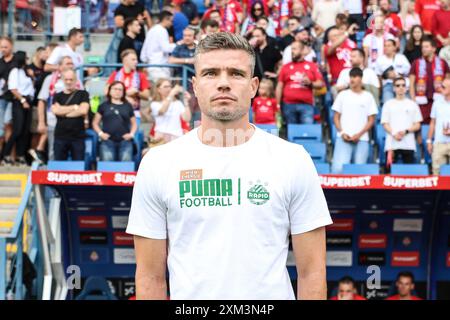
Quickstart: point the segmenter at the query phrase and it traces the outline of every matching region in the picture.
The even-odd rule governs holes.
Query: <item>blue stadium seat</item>
[[[117,300],[117,297],[112,293],[110,288],[105,278],[90,276],[86,281],[82,290],[79,295],[74,300]]]
[[[326,174],[330,174],[330,164],[326,163],[316,162],[314,163],[317,171],[319,175]]]
[[[427,165],[423,164],[392,164],[391,169],[391,175],[405,175],[420,176],[429,175],[429,170]]]
[[[315,141],[319,142],[322,141],[322,129],[320,124],[290,124],[287,126],[288,140],[292,142],[303,141],[307,140],[308,141]]]
[[[99,161],[97,164],[97,171],[108,172],[134,172],[135,170],[135,163],[132,161]]]
[[[277,136],[279,136],[279,131],[277,126],[276,125],[266,124],[258,124],[255,126],[269,133],[273,134]]]
[[[440,168],[440,176],[450,176],[450,165],[442,165]]]
[[[302,145],[305,149],[310,155],[312,159],[316,162],[325,162],[326,160],[326,146],[325,144],[320,142],[308,141],[309,142],[305,142],[297,143]]]
[[[86,169],[84,161],[59,161],[50,160],[47,165],[47,169],[50,170],[73,171],[83,171]]]
[[[355,174],[374,175],[378,175],[379,173],[379,165],[377,164],[344,164],[342,173],[345,174],[351,174],[349,175]]]

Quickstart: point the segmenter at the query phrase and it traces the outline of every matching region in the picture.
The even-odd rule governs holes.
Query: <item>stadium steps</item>
[[[0,236],[5,236],[9,234],[13,227],[14,223],[25,187],[30,169],[29,167],[0,167]]]

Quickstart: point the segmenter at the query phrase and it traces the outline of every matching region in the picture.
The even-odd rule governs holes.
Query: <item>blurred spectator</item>
[[[442,93],[445,98],[437,100],[433,103],[431,114],[431,118],[427,141],[427,150],[432,156],[432,170],[434,175],[438,175],[440,170],[440,166],[446,164],[450,163],[450,79],[444,79],[442,86]],[[434,144],[432,140],[434,135]]]
[[[250,14],[245,19],[242,25],[241,31],[241,35],[245,36],[249,34],[256,26],[256,21],[257,23],[258,18],[265,17],[264,9],[263,5],[261,1],[255,1],[252,5],[250,10]],[[269,24],[268,28],[271,32],[271,36],[275,36],[275,30],[272,21],[271,25],[269,19]],[[268,32],[268,30],[265,31]]]
[[[369,135],[368,133],[375,123],[375,116],[379,112],[375,101],[371,94],[363,89],[362,81],[363,73],[360,68],[353,68],[350,72],[350,88],[339,93],[332,107],[334,114],[333,120],[337,131],[337,135],[335,143],[332,164],[332,172],[338,174],[342,172],[343,165],[351,163],[359,164],[363,164],[367,163],[369,154]]]
[[[152,113],[155,119],[155,140],[158,141],[169,142],[183,135],[182,120],[188,122],[191,120],[191,112],[189,106],[190,95],[187,91],[183,92],[183,88],[177,84],[174,88],[168,79],[160,79],[156,82],[154,94],[151,105]],[[180,95],[182,95],[183,103],[181,100]]]
[[[224,28],[220,12],[219,10],[210,10],[208,19],[210,19],[216,21],[219,25],[219,30],[222,31],[228,31]]]
[[[430,34],[432,29],[432,22],[434,14],[434,13],[440,9],[440,0],[416,0],[415,7],[416,12],[419,14],[422,25],[425,32],[425,33]]]
[[[291,10],[291,16],[293,17],[297,17],[300,21],[301,26],[302,26],[307,29],[312,29],[315,25],[315,23],[310,16],[305,13],[305,9],[303,4],[299,1],[295,1],[297,2],[293,2]]]
[[[118,53],[117,60],[119,64],[121,61],[121,55],[124,51],[128,49],[132,49],[136,51],[138,58],[140,57],[140,53],[142,48],[143,42],[136,41],[137,36],[139,35],[142,27],[139,22],[136,18],[129,18],[125,20],[123,29],[124,33],[124,37],[120,42],[118,49]]]
[[[253,117],[253,124],[270,124],[275,125],[277,121],[277,114],[279,111],[279,107],[275,98],[274,86],[272,81],[268,79],[263,79],[260,83],[258,91],[258,96],[253,99],[252,107]]]
[[[31,25],[32,19],[31,10],[32,2],[27,0],[15,0],[15,4],[17,16],[18,16],[17,27],[17,33],[28,33],[32,30],[32,26]]]
[[[421,127],[422,117],[420,110],[417,104],[410,99],[406,98],[407,86],[405,78],[401,77],[396,77],[393,81],[395,94],[395,98],[390,100],[385,103],[382,109],[381,123],[386,131],[385,152],[388,152],[387,161],[388,166],[393,163],[401,162],[407,164],[411,164],[415,162],[416,144],[415,133],[419,131]]]
[[[383,103],[393,98],[394,96],[393,79],[400,77],[408,77],[410,70],[411,66],[409,62],[406,57],[402,54],[397,52],[397,43],[393,40],[386,40],[384,47],[384,54],[377,59],[375,64],[374,69],[377,74],[382,80],[382,95]],[[409,78],[406,81],[407,89],[409,86]]]
[[[64,91],[56,93],[53,100],[52,111],[57,116],[57,121],[55,130],[54,149],[55,160],[69,160],[69,155],[73,161],[83,161],[85,157],[85,123],[89,108],[89,94],[84,90],[77,90],[77,76],[75,71],[69,69],[62,72],[62,77],[64,84]]]
[[[413,292],[415,288],[414,277],[414,275],[410,272],[400,272],[397,277],[396,283],[395,283],[397,290],[398,294],[396,295],[391,296],[385,299],[386,300],[422,300],[422,299],[418,297],[413,295]]]
[[[322,76],[317,65],[313,63],[305,61],[303,56],[304,46],[301,42],[294,42],[291,47],[292,53],[292,62],[282,66],[278,77],[278,81],[276,89],[276,95],[277,103],[281,106],[283,115],[287,124],[312,124],[314,120],[314,102],[313,89],[318,89],[322,88],[324,84]]]
[[[119,81],[114,81],[108,88],[107,96],[107,101],[100,105],[98,110],[94,117],[92,125],[93,129],[97,132],[101,140],[99,149],[100,161],[132,161],[133,153],[133,142],[134,136],[137,130],[137,124],[132,105],[126,99],[125,87],[123,83]],[[102,123],[101,129],[100,122]]]
[[[402,36],[403,30],[402,22],[399,16],[395,13],[391,11],[391,1],[389,0],[380,0],[379,3],[380,10],[385,19],[384,20],[385,31],[390,33],[396,37],[400,38]]]
[[[295,41],[301,42],[304,46],[302,54],[304,56],[304,60],[310,62],[316,62],[317,58],[315,52],[311,46],[310,41],[310,34],[308,30],[301,27],[296,31],[294,32],[295,36]],[[283,65],[292,62],[292,52],[291,48],[292,44],[284,48],[283,55],[283,59],[282,61]]]
[[[270,11],[270,16],[274,22],[275,30],[277,36],[285,36],[282,34],[289,17],[291,17],[293,2],[293,0],[275,0],[272,5]],[[297,17],[297,20],[300,24],[300,19],[299,21]]]
[[[173,0],[171,5],[172,9],[173,16],[173,20],[174,38],[175,42],[176,42],[182,39],[183,35],[183,31],[189,24],[189,20],[186,16],[181,10],[181,6],[184,0]]]
[[[182,0],[181,9],[181,10],[185,15],[188,19],[191,24],[195,23],[193,22],[198,22],[198,9],[196,4],[190,0]]]
[[[269,0],[242,0],[242,3],[243,11],[247,13],[247,14],[251,14],[253,6],[256,4],[254,3],[260,3],[262,6],[262,14],[266,16],[268,16],[269,13],[271,8],[269,8],[269,2],[272,2]],[[273,3],[270,4],[273,6]]]
[[[410,73],[410,93],[411,97],[420,106],[423,118],[423,123],[427,125],[430,121],[430,114],[432,105],[434,100],[440,96],[442,81],[448,75],[450,71],[447,63],[436,55],[436,44],[434,40],[430,38],[426,38],[422,40],[422,57],[413,62]]]
[[[450,0],[440,0],[441,5],[441,9],[440,9],[434,13],[431,26],[431,33],[435,36],[437,40],[437,44],[438,48],[450,44],[450,39],[448,36],[450,29]]]
[[[160,15],[160,22],[152,27],[147,33],[140,57],[142,62],[149,64],[168,64],[168,55],[172,52],[176,45],[175,43],[170,43],[169,38],[169,34],[167,29],[171,27],[173,22],[173,14],[167,11],[162,11]],[[170,69],[157,67],[158,68],[148,68],[149,77],[154,81],[160,78],[166,78],[170,77]]]
[[[7,140],[11,134],[11,126],[10,126],[12,118],[12,106],[11,102],[12,98],[11,94],[8,90],[8,80],[9,74],[12,69],[16,67],[16,61],[14,56],[13,47],[13,41],[8,37],[2,37],[0,40],[0,51],[2,56],[0,59],[0,150],[3,150],[3,146],[6,139]]]
[[[348,18],[345,14],[341,13],[339,13],[338,15],[337,13],[335,20],[335,24],[327,28],[324,32],[323,37],[323,41],[321,41],[325,44],[329,42],[329,32],[333,29],[337,29],[343,32],[347,31],[349,27],[349,23]],[[351,35],[350,38],[351,38],[355,35]]]
[[[295,34],[300,27],[300,22],[298,18],[296,17],[290,17],[287,22],[287,28],[289,33],[286,35],[280,38],[279,41],[278,47],[282,50],[283,50],[293,42],[295,38]]]
[[[439,53],[439,57],[445,60],[449,66],[450,64],[450,43],[448,43],[448,44],[441,48],[440,52]],[[449,31],[448,37],[450,38],[450,33]]]
[[[208,20],[203,20],[201,24],[201,29],[200,40],[201,40],[208,35],[214,33],[219,32],[220,28],[219,24],[217,21],[209,19],[210,20],[206,19]]]
[[[335,19],[338,13],[343,13],[344,11],[342,0],[318,0],[314,2],[313,10],[311,16],[313,21],[320,26],[324,30],[334,25],[335,23]]]
[[[339,280],[337,291],[337,295],[333,297],[330,298],[330,300],[365,300],[367,299],[357,294],[357,292],[355,282],[351,277],[344,277]]]
[[[66,44],[56,47],[48,58],[44,67],[45,72],[53,72],[58,69],[58,65],[61,59],[66,56],[71,56],[75,69],[79,67],[83,64],[83,56],[79,53],[76,52],[77,47],[83,44],[84,40],[84,36],[82,30],[77,28],[72,28],[68,34],[68,40]]]
[[[412,27],[416,25],[421,25],[421,22],[420,17],[415,10],[415,0],[404,0],[403,3],[401,10],[400,16],[403,28],[404,33],[405,33],[409,34],[411,30]]]
[[[379,79],[374,70],[370,68],[364,67],[365,55],[364,50],[360,48],[353,48],[350,55],[351,68],[347,68],[341,71],[336,84],[335,88],[337,92],[350,88],[350,70],[353,68],[360,68],[363,72],[363,76],[362,81],[365,90],[369,91],[373,96],[378,106],[380,87],[380,83]]]
[[[333,28],[329,31],[328,36],[328,42],[323,48],[328,66],[329,74],[331,80],[331,84],[335,84],[342,70],[351,66],[350,55],[352,49],[356,48],[356,44],[351,40],[350,41],[349,36],[354,34],[357,27],[354,23],[347,31],[343,32],[337,28]]]
[[[152,26],[152,20],[147,10],[140,4],[135,2],[137,0],[121,0],[120,4],[114,11],[114,21],[117,28],[124,28],[124,24],[126,19],[132,18],[136,18],[139,22],[141,26],[140,33],[135,39],[137,48],[142,47],[146,37],[146,32],[145,25],[150,29]]]
[[[267,35],[268,43],[273,45],[278,46],[278,43],[275,37],[275,31],[273,27],[273,21],[268,19],[270,19],[270,18],[263,16],[264,17],[259,17],[257,21],[256,22],[256,26],[265,30]]]
[[[243,17],[243,9],[237,1],[233,0],[215,0],[214,4],[203,14],[203,19],[215,19],[209,15],[214,11],[218,11],[220,17],[219,20],[221,30],[236,33],[240,33],[240,23]]]
[[[384,51],[384,44],[385,40],[392,39],[396,39],[391,33],[385,32],[384,25],[384,16],[376,16],[374,19],[374,24],[373,31],[365,36],[363,40],[363,46],[367,60],[367,67],[373,67],[378,57],[382,55]]]
[[[418,25],[414,25],[410,30],[409,35],[407,38],[406,46],[405,47],[404,54],[410,63],[411,63],[415,60],[421,57],[421,43],[424,36],[423,28]]]
[[[12,135],[6,141],[3,151],[3,164],[10,165],[14,162],[20,165],[27,165],[25,156],[30,140],[31,112],[31,107],[34,96],[34,88],[32,80],[26,73],[26,52],[20,51],[15,54],[16,65],[10,72],[8,78],[8,88],[12,95]],[[16,156],[18,158],[14,161],[11,157],[11,153],[15,144],[16,148]]]
[[[51,111],[54,95],[64,90],[64,82],[62,79],[62,73],[67,70],[74,70],[74,65],[71,57],[67,56],[61,59],[58,66],[58,70],[47,76],[44,81],[38,96],[38,102],[37,106],[38,110],[38,125],[37,130],[40,134],[40,138],[38,144],[35,149],[29,151],[33,158],[41,162],[45,163],[47,158],[53,160],[54,158],[54,134],[57,120],[55,114]],[[83,87],[82,83],[78,80],[76,87],[78,89],[82,89]],[[46,143],[48,146],[48,158],[45,152]]]
[[[193,69],[194,69],[194,55],[196,46],[195,42],[196,30],[188,26],[183,32],[183,39],[182,44],[176,46],[168,60],[169,64],[176,64],[185,65]],[[182,77],[182,73],[181,69],[175,69],[174,75],[178,77]]]
[[[133,49],[129,49],[122,52],[121,58],[123,66],[120,70],[112,72],[108,80],[108,85],[109,85],[116,81],[120,81],[124,84],[126,91],[126,98],[135,111],[136,118],[140,119],[140,111],[139,113],[141,99],[148,100],[150,96],[150,84],[145,74],[137,70],[137,66],[138,62],[136,53]],[[109,91],[108,87],[107,91]]]
[[[363,14],[364,10],[363,8],[365,0],[343,0],[343,5],[345,13],[348,14],[348,20],[349,24],[351,24],[356,23],[360,31],[365,31],[366,27]]]
[[[264,29],[256,27],[252,32],[250,38],[249,43],[254,47],[256,56],[256,62],[255,66],[254,75],[260,79],[267,78],[275,81],[277,76],[277,70],[281,63],[282,57],[280,52],[276,46],[268,44],[267,39],[267,35]]]

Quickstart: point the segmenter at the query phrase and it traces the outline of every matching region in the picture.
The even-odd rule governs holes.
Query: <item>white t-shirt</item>
[[[162,133],[170,134],[178,137],[183,135],[180,116],[185,112],[185,107],[181,101],[177,100],[172,101],[166,113],[160,116],[158,113],[162,106],[162,102],[152,101],[151,106],[152,113],[155,119],[155,131]]]
[[[446,128],[450,128],[450,102],[444,99],[440,99],[434,101],[431,112],[430,117],[436,121],[434,136],[434,143],[450,143],[450,137],[443,134],[444,127]]]
[[[312,12],[311,17],[315,23],[316,23],[324,29],[327,29],[335,24],[335,19],[338,14],[344,12],[343,4],[341,0],[321,0],[314,3]]]
[[[30,77],[28,77],[23,69],[13,68],[10,73],[8,79],[8,89],[13,90],[11,89],[15,89],[18,90],[21,95],[24,96],[34,96],[35,92],[35,91],[32,80]]]
[[[385,151],[392,150],[411,150],[416,151],[415,133],[408,133],[401,141],[398,141],[392,137],[398,132],[408,129],[415,123],[424,121],[423,120],[419,106],[414,101],[405,98],[404,100],[392,99],[385,103],[382,109],[381,124],[387,123],[390,125],[393,135],[386,134]]]
[[[332,110],[341,114],[340,120],[342,129],[342,132],[351,136],[360,132],[366,125],[368,121],[368,116],[375,115],[379,112],[375,101],[372,95],[368,91],[363,91],[360,93],[356,93],[349,89],[343,91],[338,94],[332,108]],[[360,141],[369,141],[369,136],[367,132],[360,137]]]
[[[176,46],[176,43],[170,43],[169,39],[169,35],[168,31],[164,27],[159,24],[155,24],[147,33],[141,52],[140,57],[143,62],[151,64],[167,64],[169,55],[173,51]],[[148,69],[151,71],[151,68]]]
[[[168,266],[172,299],[294,299],[294,293],[286,267],[289,245],[289,234],[301,234],[332,223],[325,198],[312,160],[302,146],[290,143],[257,128],[252,137],[245,143],[231,147],[214,147],[203,144],[198,137],[198,128],[167,144],[151,149],[142,160],[134,187],[127,233],[155,239],[168,239]]]
[[[372,33],[369,34],[364,37],[363,42],[363,47],[367,48],[369,49],[368,62],[368,67],[374,68],[373,67],[374,65],[379,56],[383,55],[384,53],[384,42],[385,40],[394,39],[395,41],[395,37],[390,33],[384,32],[386,33],[382,36],[376,36]]]
[[[365,68],[364,70],[363,68],[363,74],[362,83],[365,85],[370,85],[379,88],[380,84],[379,79],[374,70],[373,70],[369,68]],[[350,75],[349,75],[351,68],[345,68],[347,69],[343,69],[340,73],[337,81],[336,86],[344,87],[349,86],[350,82]]]
[[[399,75],[404,77],[406,82],[406,86],[409,87],[409,78],[408,76],[410,71],[411,65],[407,58],[402,54],[396,54],[393,59],[389,58],[384,54],[378,58],[375,63],[373,67],[376,73],[381,77],[385,70],[392,66],[395,72]],[[392,83],[394,81],[391,79],[383,79],[382,81],[383,85],[388,83]]]
[[[59,64],[60,60],[64,57],[69,55],[72,59],[74,66],[75,69],[82,65],[83,63],[83,56],[79,53],[75,51],[66,43],[66,44],[59,46],[54,49],[49,57],[46,62],[48,64],[55,65]]]
[[[344,9],[348,11],[350,15],[351,14],[362,14],[363,12],[363,5],[361,0],[343,0],[343,3]]]

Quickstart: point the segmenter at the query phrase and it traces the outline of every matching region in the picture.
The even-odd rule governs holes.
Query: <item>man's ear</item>
[[[259,84],[259,79],[257,77],[253,77],[251,80],[251,87],[252,93],[252,97],[253,99],[256,95],[258,90]]]

